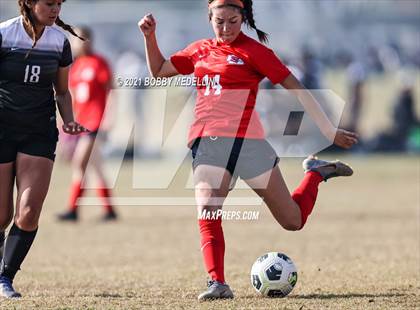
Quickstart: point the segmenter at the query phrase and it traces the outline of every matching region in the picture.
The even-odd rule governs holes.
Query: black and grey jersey
[[[34,48],[32,49],[33,40],[24,29],[22,15],[4,22],[0,23],[0,113],[5,113],[9,112],[23,114],[47,114],[52,115],[55,111],[55,104],[53,86],[59,67],[68,67],[72,62],[71,48],[68,40],[62,32],[54,27],[46,26],[44,32]],[[25,58],[29,50],[29,56]]]

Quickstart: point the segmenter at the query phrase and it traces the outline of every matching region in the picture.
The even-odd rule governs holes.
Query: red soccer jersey
[[[92,131],[95,131],[99,129],[105,109],[107,99],[109,83],[111,78],[111,72],[107,63],[103,58],[97,55],[90,55],[77,58],[70,70],[69,79],[70,90],[71,90],[73,97],[73,107],[76,120],[85,127]]]
[[[197,100],[195,108],[195,119],[190,129],[188,141],[191,142],[198,137],[211,136],[236,137],[255,139],[265,139],[265,134],[258,113],[254,110],[259,84],[266,76],[274,84],[280,83],[291,73],[288,69],[274,53],[273,51],[255,40],[247,36],[241,32],[235,41],[229,44],[223,44],[214,39],[201,40],[193,43],[183,50],[173,55],[170,60],[179,73],[185,75],[194,73],[198,81],[197,88]]]

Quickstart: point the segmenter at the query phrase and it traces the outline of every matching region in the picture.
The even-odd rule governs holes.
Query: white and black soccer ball
[[[275,252],[270,252],[259,257],[252,266],[251,273],[251,279],[252,285],[261,295],[271,297],[285,297],[292,291],[297,281],[297,270],[292,260],[286,254]]]

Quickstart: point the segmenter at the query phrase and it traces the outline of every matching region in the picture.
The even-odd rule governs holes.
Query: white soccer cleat
[[[12,281],[9,278],[2,276],[0,278],[0,296],[6,298],[20,298],[21,296],[21,294],[15,291],[15,290],[12,285]]]
[[[327,161],[321,160],[314,156],[310,156],[304,160],[302,164],[303,168],[305,172],[314,171],[318,172],[323,178],[325,182],[330,178],[341,176],[352,176],[353,172],[352,168],[348,165],[338,160],[334,161]]]
[[[217,299],[225,299],[234,298],[234,297],[233,293],[228,285],[219,282],[217,281],[211,280],[209,281],[208,282],[208,287],[207,291],[204,292],[199,295],[198,298],[199,301],[203,301]]]

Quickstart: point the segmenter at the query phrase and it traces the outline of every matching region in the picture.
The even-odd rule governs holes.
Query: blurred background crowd
[[[362,141],[352,152],[420,152],[420,106],[418,102],[420,94],[420,0],[374,0],[254,0],[256,25],[270,35],[270,46],[291,69],[308,89],[331,89],[347,102],[340,124],[342,128],[359,132]],[[115,77],[148,77],[142,37],[137,27],[137,21],[144,15],[152,11],[158,22],[157,34],[162,52],[167,57],[198,39],[212,37],[212,31],[208,21],[206,0],[105,1],[93,0],[69,0],[64,4],[61,16],[64,21],[75,26],[89,26],[92,30],[95,51],[107,59]],[[156,109],[153,104],[155,98],[140,91],[127,90],[111,97],[113,125],[104,148],[108,156],[125,151],[129,156],[133,154],[133,148],[137,148],[136,153],[143,158],[160,156],[160,140],[153,137]],[[0,20],[3,21],[18,15],[17,0],[0,0]],[[137,126],[129,146],[121,142],[119,134],[126,124],[125,120],[134,118]],[[274,88],[264,80],[262,88]],[[255,38],[254,32],[246,32]]]

